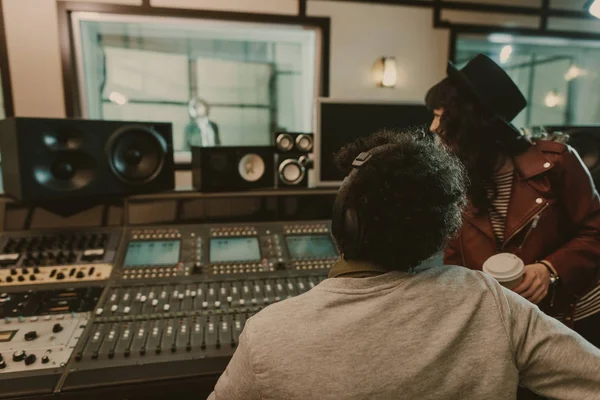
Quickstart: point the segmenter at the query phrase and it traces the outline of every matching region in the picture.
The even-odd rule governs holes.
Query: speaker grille
[[[37,158],[33,167],[34,180],[41,185],[51,190],[59,192],[68,191],[72,191],[80,189],[91,183],[95,176],[97,166],[92,156],[80,151],[61,151],[49,153],[44,156]]]
[[[109,164],[114,173],[122,180],[127,183],[134,184],[142,184],[152,180],[162,171],[165,161],[165,157],[167,149],[167,144],[159,134],[149,127],[134,125],[122,127],[122,128],[114,132],[109,140],[107,149],[109,160]]]

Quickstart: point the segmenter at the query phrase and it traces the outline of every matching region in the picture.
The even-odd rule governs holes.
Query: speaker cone
[[[279,151],[283,152],[287,152],[293,149],[294,143],[294,141],[291,135],[284,133],[278,135],[276,141],[276,145]]]
[[[250,182],[255,182],[259,180],[264,175],[265,171],[265,163],[263,159],[257,154],[252,153],[244,156],[240,159],[238,166],[238,171],[240,175],[245,181]]]
[[[134,125],[130,125],[122,128],[114,132],[108,142],[107,150],[109,159],[109,164],[114,173],[122,180],[127,183],[140,184],[146,183],[153,180],[161,171],[164,165],[167,148],[166,142],[159,134],[149,127]]]
[[[306,170],[304,166],[296,159],[285,159],[279,166],[278,171],[280,180],[287,185],[295,185],[301,182],[304,177]]]
[[[313,139],[311,135],[308,135],[302,134],[296,137],[296,146],[298,150],[304,152],[308,152],[312,150],[313,146]]]
[[[88,185],[95,178],[96,163],[91,155],[79,151],[62,151],[50,153],[48,157],[43,157],[34,164],[33,169],[34,179],[41,185],[58,192],[78,190]]]

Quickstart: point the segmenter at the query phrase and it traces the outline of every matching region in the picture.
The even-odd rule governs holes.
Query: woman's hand
[[[544,264],[531,264],[525,266],[523,280],[513,291],[522,296],[531,302],[537,304],[545,298],[548,292],[550,281],[550,273]]]

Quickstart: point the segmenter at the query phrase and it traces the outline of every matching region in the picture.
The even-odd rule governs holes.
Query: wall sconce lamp
[[[396,86],[397,78],[397,70],[395,58],[391,57],[380,57],[376,62],[373,67],[373,74],[375,82],[378,87],[389,88],[393,88]]]

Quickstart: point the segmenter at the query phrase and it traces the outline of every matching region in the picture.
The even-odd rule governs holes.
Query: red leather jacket
[[[600,200],[590,175],[578,155],[571,147],[557,142],[539,141],[529,149],[513,159],[515,171],[510,203],[508,209],[502,251],[517,254],[527,265],[543,259],[550,261],[558,273],[560,282],[552,299],[552,290],[540,305],[541,309],[551,315],[564,318],[565,322],[570,325],[576,299],[592,288],[596,283],[600,275]],[[448,244],[444,256],[445,264],[458,265],[479,270],[486,259],[496,253],[496,241],[488,213],[476,215],[474,208],[469,204],[464,213],[464,223],[457,237]]]

